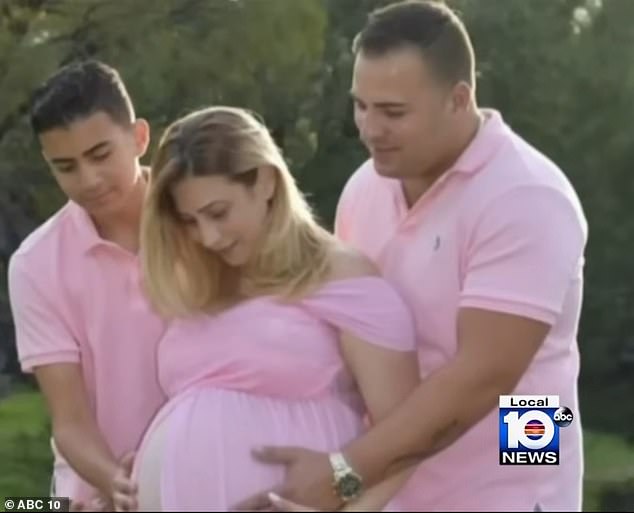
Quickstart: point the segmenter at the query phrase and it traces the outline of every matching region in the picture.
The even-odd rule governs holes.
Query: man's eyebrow
[[[384,101],[380,102],[376,102],[371,105],[380,108],[402,108],[406,106],[406,102],[388,101]],[[349,93],[351,97],[355,102],[365,103],[352,92]]]

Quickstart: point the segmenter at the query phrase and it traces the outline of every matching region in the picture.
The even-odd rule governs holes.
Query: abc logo
[[[573,420],[573,415],[570,409],[566,407],[559,407],[554,414],[552,418],[545,412],[541,410],[528,410],[521,414],[517,411],[512,411],[506,414],[503,419],[504,423],[508,425],[508,448],[517,449],[520,445],[527,449],[539,450],[548,446],[555,435],[555,424],[559,427],[566,427],[570,425]]]
[[[570,409],[566,407],[560,407],[555,413],[553,417],[555,423],[560,427],[566,427],[570,425],[573,420],[573,415]]]

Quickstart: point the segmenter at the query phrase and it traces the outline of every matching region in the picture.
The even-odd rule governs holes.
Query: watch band
[[[346,460],[344,456],[341,452],[338,452],[329,454],[330,463],[333,470],[333,485],[335,494],[339,497],[339,499],[346,503],[357,498],[362,491],[363,483],[362,477],[358,475]]]
[[[333,469],[336,474],[345,473],[352,471],[352,469],[345,459],[342,453],[337,452],[329,454],[330,463]]]

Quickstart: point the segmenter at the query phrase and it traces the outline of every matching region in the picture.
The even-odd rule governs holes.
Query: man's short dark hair
[[[129,126],[134,118],[134,110],[126,88],[119,74],[114,68],[95,60],[89,60],[70,64],[61,68],[36,89],[31,100],[30,119],[32,128],[37,135],[55,128],[66,127],[75,121],[99,112],[103,112],[109,115],[113,121],[123,126]]]
[[[404,48],[413,48],[418,49],[437,77],[452,85],[461,81],[474,85],[474,52],[469,36],[461,20],[449,7],[436,1],[408,0],[388,5],[374,11],[369,15],[366,25],[354,39],[353,50],[355,54],[360,52],[368,56],[380,56],[392,51]]]

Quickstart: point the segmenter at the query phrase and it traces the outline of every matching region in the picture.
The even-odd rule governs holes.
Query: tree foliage
[[[169,121],[192,109],[216,103],[244,106],[256,111],[272,129],[296,177],[325,223],[331,223],[337,198],[346,179],[365,157],[352,120],[349,93],[352,59],[349,46],[371,9],[391,2],[376,0],[155,0],[150,4],[129,0],[0,0],[0,309],[1,344],[12,346],[5,280],[7,258],[27,233],[63,203],[31,136],[25,115],[31,90],[57,67],[74,59],[95,56],[117,67],[128,85],[139,115],[151,121],[154,143]],[[478,59],[478,95],[481,105],[499,109],[513,128],[558,163],[578,190],[590,224],[583,317],[581,323],[582,372],[580,388],[585,421],[590,426],[622,433],[631,432],[634,410],[631,395],[634,384],[634,267],[630,264],[634,243],[634,218],[629,211],[634,185],[631,175],[634,150],[631,125],[634,114],[634,3],[630,0],[448,0],[459,10],[471,33]],[[602,413],[607,397],[621,406],[610,418]]]

